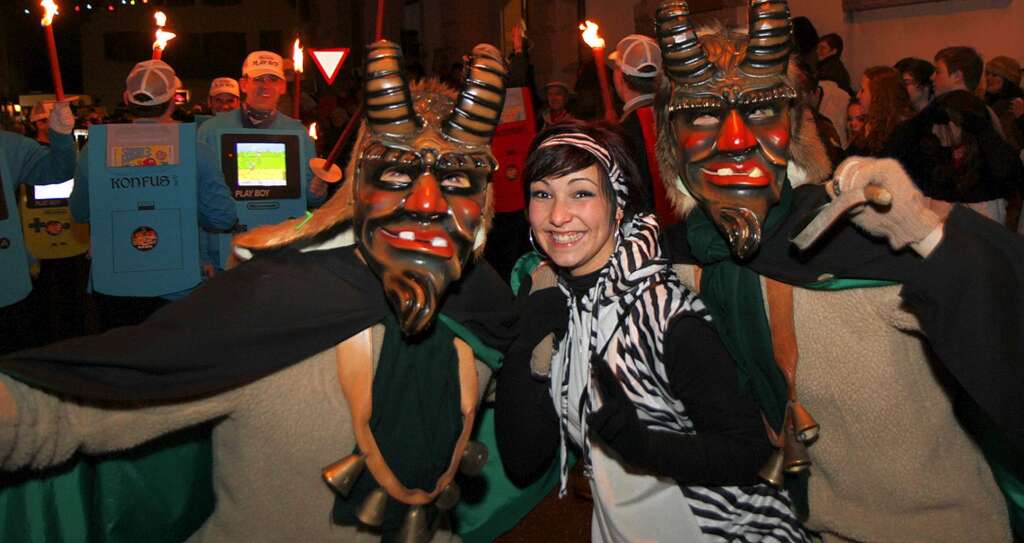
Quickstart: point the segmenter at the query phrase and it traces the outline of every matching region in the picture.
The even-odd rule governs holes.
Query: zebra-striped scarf
[[[630,376],[643,384],[643,388],[626,391],[637,406],[642,421],[654,428],[690,434],[694,430],[689,420],[675,415],[684,411],[680,402],[672,397],[661,360],[663,335],[669,322],[682,312],[690,312],[710,320],[702,303],[675,278],[660,250],[658,223],[653,215],[635,216],[620,229],[619,240],[612,257],[601,273],[596,284],[580,300],[560,281],[559,286],[569,300],[569,319],[566,335],[555,353],[552,368],[552,395],[560,419],[561,495],[566,492],[567,470],[567,442],[570,438],[583,448],[584,469],[589,473],[590,442],[587,435],[586,416],[601,406],[592,392],[590,366],[592,357],[604,358],[617,373]],[[569,406],[570,398],[579,400],[574,410]]]
[[[679,316],[687,314],[710,321],[710,317],[702,301],[678,280],[660,250],[658,223],[653,215],[635,216],[619,230],[616,248],[595,285],[580,299],[560,280],[559,287],[568,298],[569,320],[566,334],[552,358],[551,392],[560,424],[560,496],[565,495],[568,469],[567,443],[570,438],[582,448],[585,473],[590,477],[590,444],[586,423],[587,415],[600,407],[600,400],[593,395],[591,361],[594,357],[603,358],[623,381],[625,392],[635,406],[640,420],[650,429],[692,434],[695,430],[683,404],[672,393],[664,359],[663,340],[669,325]],[[708,540],[802,542],[806,537],[785,493],[766,484],[747,487],[680,487],[701,530]]]

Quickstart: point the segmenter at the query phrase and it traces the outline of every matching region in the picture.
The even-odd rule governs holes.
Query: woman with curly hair
[[[857,99],[866,115],[866,120],[862,132],[854,138],[847,150],[849,155],[876,156],[885,156],[886,145],[900,124],[913,117],[914,113],[909,96],[900,74],[896,69],[885,66],[874,66],[866,70],[862,78],[860,90],[857,94]]]

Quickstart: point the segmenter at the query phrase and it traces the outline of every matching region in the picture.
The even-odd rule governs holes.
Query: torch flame
[[[165,50],[168,42],[176,37],[176,33],[165,31],[161,29],[157,29],[155,33],[156,39],[153,44],[153,49]]]
[[[51,26],[54,15],[59,14],[58,7],[53,0],[43,0],[39,3],[44,10],[44,15],[41,21],[42,26]]]
[[[175,33],[163,30],[163,28],[166,24],[166,16],[161,10],[154,13],[155,22],[158,28],[155,32],[155,40],[152,46],[153,49],[163,51],[166,47],[168,42],[176,37]]]
[[[600,26],[588,19],[583,23],[579,25],[585,43],[592,48],[604,48],[605,44],[605,41],[598,33]]]
[[[303,49],[300,45],[300,41],[299,38],[296,38],[293,44],[293,58],[294,70],[298,73],[303,72]]]
[[[309,127],[308,134],[311,138],[315,140],[318,139],[317,128],[317,122],[312,122]]]

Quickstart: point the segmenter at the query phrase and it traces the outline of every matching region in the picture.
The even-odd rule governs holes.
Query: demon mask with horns
[[[727,238],[733,255],[744,260],[757,251],[768,212],[778,200],[787,178],[787,170],[792,170],[791,159],[802,151],[811,136],[793,144],[805,131],[803,110],[799,105],[798,94],[786,74],[793,43],[789,11],[785,0],[751,0],[749,6],[749,28],[746,34],[721,29],[700,34],[691,21],[686,1],[663,1],[657,12],[657,32],[666,71],[658,93],[658,148],[668,192],[678,213],[687,214],[696,202]],[[821,149],[820,142],[812,141],[808,144]]]
[[[366,119],[356,143],[343,187],[308,221],[296,226],[288,223],[236,239],[236,244],[244,248],[266,248],[292,243],[301,239],[320,240],[341,225],[351,226],[360,255],[380,279],[405,334],[420,333],[432,323],[445,289],[460,277],[471,256],[482,252],[493,207],[489,178],[497,164],[490,150],[490,141],[502,112],[507,71],[500,52],[492,45],[477,45],[467,60],[463,88],[458,92],[433,79],[409,84],[402,72],[402,55],[398,44],[383,40],[370,45],[366,62],[365,99]]]

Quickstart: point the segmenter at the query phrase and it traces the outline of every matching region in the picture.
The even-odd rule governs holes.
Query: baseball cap
[[[211,97],[220,94],[230,94],[236,97],[240,97],[239,84],[235,79],[226,77],[217,77],[211,83],[209,94]]]
[[[155,105],[165,103],[173,99],[176,90],[182,86],[173,69],[163,61],[154,59],[141,62],[135,65],[130,72],[126,80],[126,99],[129,103],[144,106]]]
[[[284,64],[281,56],[275,53],[268,51],[256,51],[249,54],[244,61],[242,73],[244,77],[255,78],[260,76],[270,74],[285,80],[284,68]]]
[[[33,106],[30,116],[30,121],[34,122],[48,119],[55,103],[51,101],[40,101]]]
[[[570,94],[572,91],[569,86],[565,82],[555,80],[544,85],[545,92],[550,88],[559,88],[563,89],[566,94]]]
[[[616,65],[624,74],[635,77],[648,78],[656,77],[661,68],[661,53],[657,43],[650,37],[633,33],[621,39],[616,46],[616,50],[609,55],[608,60]]]

